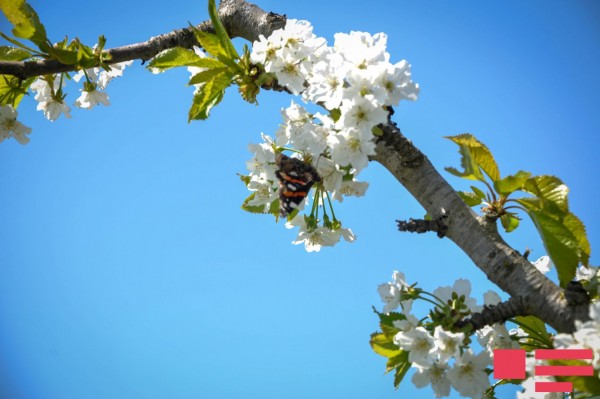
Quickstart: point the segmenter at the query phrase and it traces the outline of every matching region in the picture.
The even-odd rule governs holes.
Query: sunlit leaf
[[[567,197],[569,189],[558,177],[546,175],[530,177],[524,184],[522,190],[536,196],[540,201],[538,205],[538,210],[542,210],[548,213],[563,215],[568,212],[568,201]],[[532,201],[530,205],[535,205]]]
[[[240,57],[232,43],[218,15],[218,9],[217,11],[215,0],[209,0],[209,5],[208,9],[209,15],[217,36],[227,56],[231,60],[238,60]]]
[[[504,195],[508,195],[516,191],[521,189],[527,180],[531,176],[531,172],[520,171],[516,174],[507,176],[499,180],[494,182],[494,187],[497,192]]]
[[[472,192],[468,192],[458,191],[459,196],[460,196],[467,205],[471,207],[474,206],[481,204],[482,202],[481,198],[476,194]]]
[[[0,46],[0,60],[5,61],[21,61],[31,57],[31,53],[23,49],[7,46]]]
[[[222,100],[225,90],[231,83],[232,74],[227,69],[224,72],[217,75],[207,81],[195,92],[192,105],[189,112],[188,121],[208,118],[210,110]]]
[[[574,278],[576,270],[581,258],[581,250],[579,246],[579,240],[571,230],[569,226],[562,221],[556,219],[544,212],[532,210],[528,210],[528,213],[532,219],[541,237],[547,252],[557,269],[560,285],[563,287]]]
[[[486,181],[481,171],[483,170],[493,182],[499,180],[500,176],[498,167],[491,153],[487,147],[476,139],[472,134],[462,134],[461,135],[445,137],[459,145],[459,151],[462,156],[461,161],[461,165],[464,169],[462,172],[452,167],[445,168],[448,172],[460,177],[473,180]]]
[[[17,38],[28,39],[38,45],[46,44],[47,40],[45,29],[34,9],[24,0],[0,0],[0,8],[6,17],[13,26],[12,32]]]
[[[175,47],[163,51],[154,57],[148,64],[147,68],[151,70],[157,70],[161,72],[174,67],[188,66],[201,67],[215,67],[223,64],[216,60],[200,56],[191,50],[179,47]]]
[[[513,231],[519,226],[520,220],[514,213],[508,212],[507,212],[500,217],[501,223],[506,232],[511,232]]]
[[[393,341],[384,334],[380,332],[380,334],[371,334],[370,344],[375,353],[388,358],[392,358],[401,354],[401,351],[397,345],[393,343]]]

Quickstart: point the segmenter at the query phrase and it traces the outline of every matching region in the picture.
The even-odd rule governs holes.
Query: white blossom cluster
[[[386,51],[387,37],[384,33],[372,35],[365,32],[337,33],[333,46],[328,46],[325,39],[315,36],[308,21],[288,20],[285,28],[274,31],[268,38],[262,37],[252,45],[251,62],[262,65],[265,71],[274,75],[279,83],[293,93],[301,95],[303,101],[321,106],[324,112],[311,113],[303,106],[293,101],[289,107],[282,110],[283,123],[273,138],[263,134],[263,144],[251,144],[249,149],[255,155],[247,164],[250,171],[249,189],[256,194],[248,205],[264,206],[265,212],[277,197],[278,184],[274,172],[275,148],[290,148],[311,160],[323,180],[323,189],[330,193],[332,199],[342,201],[344,196],[363,196],[369,184],[355,178],[368,165],[368,157],[375,155],[374,127],[388,121],[388,107],[396,105],[400,100],[417,100],[419,86],[411,80],[410,66],[405,60],[392,64]],[[318,251],[321,246],[334,245],[342,236],[352,242],[354,236],[348,231],[305,230],[300,215],[287,226],[300,226],[300,232],[295,243],[304,243],[308,251]]]
[[[401,300],[401,293],[409,288],[403,273],[394,270],[391,282],[378,285],[378,293],[385,304],[383,312],[388,313],[400,308],[405,320],[395,321],[394,325],[399,331],[394,338],[394,343],[401,349],[409,352],[409,360],[416,370],[412,377],[412,382],[419,389],[430,385],[436,398],[449,396],[451,387],[455,389],[461,396],[480,399],[491,384],[486,370],[492,363],[494,349],[518,348],[518,344],[510,336],[515,334],[509,332],[504,325],[496,324],[477,331],[478,341],[484,349],[477,353],[464,343],[465,335],[444,330],[441,326],[436,326],[433,332],[429,331],[419,322],[419,318],[412,314],[412,300],[405,301]],[[451,286],[441,287],[432,292],[433,296],[445,303],[452,298],[453,293],[465,297],[465,304],[471,312],[482,311],[482,306],[478,305],[476,299],[471,296],[471,283],[465,279],[459,279]],[[484,304],[489,305],[500,303],[500,297],[491,290],[484,295]]]
[[[128,61],[111,65],[108,71],[97,67],[79,71],[72,77],[77,83],[86,76],[79,98],[72,104],[79,108],[90,109],[99,104],[110,105],[108,94],[104,91],[111,80],[122,75],[125,67],[131,65],[134,61]],[[48,120],[55,121],[62,113],[66,118],[70,118],[71,108],[66,104],[63,90],[66,85],[63,74],[39,76],[30,86],[31,90],[35,93],[34,99],[38,102],[37,110],[41,111]],[[16,121],[17,113],[12,106],[0,106],[0,142],[7,138],[12,137],[22,144],[29,143],[29,138],[25,135],[30,133],[32,129]]]
[[[394,270],[391,281],[378,286],[378,292],[384,304],[383,313],[400,312],[407,318],[393,323],[400,330],[394,338],[394,343],[401,349],[409,351],[409,360],[416,371],[412,378],[413,384],[420,388],[431,385],[436,398],[449,396],[451,386],[462,396],[480,399],[490,384],[485,368],[492,364],[494,349],[522,349],[517,339],[526,337],[526,333],[518,328],[509,331],[504,324],[495,324],[476,331],[477,341],[484,350],[476,355],[472,349],[463,344],[464,334],[448,332],[437,326],[432,333],[420,325],[419,318],[411,313],[413,300],[402,300],[400,295],[410,287],[403,273]],[[600,372],[600,302],[590,304],[590,320],[586,322],[576,322],[576,331],[572,334],[557,334],[553,340],[555,349],[591,349],[593,353],[592,367]],[[523,390],[517,393],[517,399],[555,399],[564,398],[562,393],[535,392],[535,382],[555,381],[553,377],[545,376],[535,376],[534,368],[537,362],[533,356],[534,352],[529,352],[526,361],[527,378],[521,383]],[[441,287],[432,292],[433,296],[444,302],[452,298],[453,291],[459,296],[464,295],[467,308],[472,312],[478,312],[483,309],[471,295],[471,285],[468,280],[458,279],[452,287]],[[548,256],[543,256],[531,263],[543,273],[548,272],[553,263]],[[585,280],[596,276],[598,270],[594,268],[580,268],[577,273],[577,280]],[[484,303],[487,307],[501,302],[500,295],[490,290],[484,294]]]

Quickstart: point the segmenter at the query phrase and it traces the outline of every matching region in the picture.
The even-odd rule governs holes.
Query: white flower
[[[420,91],[419,86],[411,80],[410,66],[406,60],[403,60],[393,65],[389,64],[385,65],[385,71],[378,76],[375,82],[386,91],[387,97],[384,103],[392,106],[397,105],[399,101],[404,99],[412,101],[416,101]]]
[[[388,313],[396,309],[400,304],[400,294],[401,292],[396,285],[388,283],[384,283],[379,285],[377,289],[382,301],[385,305],[382,313]]]
[[[402,311],[401,313],[406,317],[406,319],[398,320],[393,320],[393,325],[400,330],[406,332],[414,329],[419,326],[419,321],[416,316],[410,313],[412,305],[413,300],[408,300],[406,301],[401,301],[400,304]]]
[[[18,112],[10,105],[0,106],[0,142],[8,138],[12,137],[21,144],[27,144],[30,140],[26,135],[30,133],[32,129],[22,124],[21,122],[17,121]]]
[[[458,391],[461,396],[466,396],[475,399],[480,399],[486,390],[490,386],[489,377],[485,370],[487,366],[491,364],[491,359],[489,355],[486,351],[482,352],[475,356],[471,349],[467,349],[461,356],[457,357],[453,367],[447,374],[449,380],[453,387]]]
[[[254,156],[246,162],[246,168],[250,171],[250,175],[254,177],[258,180],[276,182],[275,169],[276,171],[275,160],[275,155],[273,147],[273,141],[269,135],[260,134],[264,142],[259,144],[251,144],[247,146],[250,152],[254,153]]]
[[[542,256],[534,262],[532,262],[533,266],[537,268],[541,273],[545,274],[549,272],[552,265],[552,264],[551,260],[549,256]]]
[[[393,342],[404,350],[409,351],[409,361],[420,367],[428,367],[432,365],[435,359],[432,350],[434,346],[434,339],[424,327],[417,327],[408,331],[401,331],[394,336]]]
[[[264,206],[264,212],[268,211],[271,203],[275,201],[278,197],[277,192],[273,189],[273,185],[271,182],[264,180],[252,179],[247,186],[249,190],[254,192],[254,196],[251,200],[247,202],[247,205],[252,206]]]
[[[367,135],[372,134],[372,128],[376,125],[387,122],[388,112],[380,106],[376,105],[371,101],[364,97],[360,97],[352,100],[344,99],[340,107],[341,113],[340,119],[338,121],[337,126],[339,130],[354,128]]]
[[[267,72],[274,73],[279,83],[280,84],[287,87],[293,94],[299,94],[305,89],[304,84],[308,74],[309,66],[307,61],[302,59],[298,59],[294,53],[287,49],[285,48],[278,50],[278,56],[272,62],[265,65],[265,69]]]
[[[435,354],[438,355],[441,362],[447,362],[451,358],[459,355],[460,348],[463,344],[464,337],[464,333],[455,333],[445,330],[440,326],[436,326],[434,333],[434,347],[431,351]]]
[[[446,303],[452,298],[452,292],[456,292],[460,298],[463,294],[465,298],[465,303],[469,309],[473,312],[477,312],[481,311],[482,307],[477,305],[477,302],[475,298],[470,297],[471,289],[470,281],[465,279],[457,279],[452,287],[446,286],[438,288],[432,293]]]
[[[299,232],[295,241],[291,243],[297,245],[303,243],[307,252],[319,252],[322,247],[327,246],[333,246],[339,242],[342,237],[348,242],[353,242],[355,237],[351,230],[346,228],[341,228],[334,230],[322,226],[314,229],[308,229],[304,220],[304,216],[299,214],[293,219],[285,224],[287,228],[299,227]]]
[[[476,331],[478,342],[487,349],[491,355],[495,349],[520,349],[519,343],[513,340],[510,333],[505,326],[506,325],[496,323],[492,326],[485,326],[481,329]]]
[[[81,90],[81,94],[79,98],[75,101],[74,105],[80,108],[87,109],[92,109],[95,105],[102,104],[106,106],[110,105],[109,99],[107,93],[101,91],[95,90],[88,91],[86,90]]]
[[[343,196],[351,196],[360,197],[364,195],[370,183],[365,182],[361,182],[356,180],[350,181],[342,181],[340,187],[334,190],[329,191],[333,191],[332,198],[341,202],[343,201]]]
[[[307,101],[315,103],[322,103],[329,111],[340,106],[344,93],[344,81],[347,71],[344,60],[339,53],[329,53],[326,59],[315,64],[312,69],[311,74],[308,80],[309,87],[303,94],[303,98]]]
[[[126,62],[117,63],[109,65],[110,69],[101,71],[98,80],[98,85],[100,89],[104,90],[107,86],[110,81],[117,77],[122,76],[125,68],[133,64],[133,61],[124,61]]]
[[[66,118],[71,118],[70,113],[71,109],[68,105],[61,101],[58,101],[54,99],[49,100],[40,102],[37,106],[37,110],[42,110],[45,116],[48,120],[53,121],[59,117],[61,113],[65,115]]]
[[[492,290],[488,290],[484,295],[484,305],[490,306],[492,305],[496,305],[502,301],[500,297],[497,293]]]
[[[387,36],[383,33],[379,33],[372,36],[370,33],[352,31],[350,34],[338,33],[334,35],[335,40],[334,49],[340,53],[350,63],[359,68],[365,68],[369,65],[373,65],[382,62],[387,62],[389,59],[389,55],[386,51],[387,41]]]
[[[356,175],[363,169],[368,166],[369,156],[375,155],[375,145],[372,135],[363,134],[355,128],[350,128],[336,134],[329,135],[328,139],[328,143],[331,149],[331,159],[336,163],[343,167],[351,165],[353,169],[350,171]]]
[[[417,388],[422,388],[430,384],[431,384],[433,390],[436,398],[439,398],[449,396],[450,392],[450,382],[447,377],[448,365],[442,362],[434,362],[432,365],[426,368],[422,368],[418,367],[416,372],[412,376],[411,380]]]
[[[71,117],[70,113],[71,109],[68,105],[64,103],[61,87],[61,79],[59,75],[55,75],[48,77],[39,77],[30,87],[36,94],[33,98],[38,101],[37,110],[43,111],[44,115],[48,120],[53,121],[59,117],[61,113],[67,118]],[[62,85],[64,87],[64,81]]]

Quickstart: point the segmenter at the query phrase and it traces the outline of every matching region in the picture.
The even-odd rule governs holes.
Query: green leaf
[[[388,358],[392,358],[398,356],[402,352],[396,344],[394,344],[392,340],[382,333],[376,333],[371,335],[370,344],[375,353]]]
[[[547,213],[528,209],[528,213],[532,219],[537,229],[540,234],[547,252],[557,269],[560,285],[563,287],[574,278],[577,267],[581,258],[581,251],[579,247],[579,240],[570,229],[570,224],[576,224],[572,219],[566,224],[562,221],[555,219]]]
[[[221,43],[221,47],[223,48],[228,59],[233,61],[241,59],[232,43],[218,15],[218,9],[217,11],[215,0],[209,0],[208,5],[208,10],[211,21],[216,33],[216,35]]]
[[[515,214],[511,212],[507,212],[500,217],[501,223],[506,232],[511,232],[513,231],[519,226],[520,220]]]
[[[530,177],[524,184],[522,190],[536,196],[541,201],[537,204],[534,204],[535,201],[531,201],[530,206],[537,206],[539,210],[558,215],[565,215],[568,211],[568,188],[558,177],[547,175]]]
[[[551,339],[544,322],[538,318],[534,316],[518,316],[514,318],[520,328],[524,330],[528,335],[544,342],[548,348],[552,348],[552,343]],[[540,348],[538,345],[536,348]]]
[[[408,352],[403,352],[402,356],[406,358],[406,361],[402,363],[396,367],[396,372],[394,376],[394,385],[395,389],[397,389],[411,366],[411,362],[408,361]]]
[[[209,81],[219,75],[222,74],[229,69],[226,67],[219,68],[213,68],[202,71],[192,76],[187,85],[194,85],[203,84]]]
[[[400,354],[389,359],[386,365],[386,370],[385,372],[387,373],[397,368],[403,368],[405,364],[409,363],[408,364],[409,368],[411,364],[412,363],[408,361],[408,358],[409,352],[401,350]]]
[[[217,75],[208,81],[195,92],[192,105],[189,111],[188,121],[208,118],[210,110],[222,100],[226,88],[231,84],[231,80],[233,75],[229,70],[225,70],[224,72]]]
[[[591,253],[591,247],[587,237],[585,226],[581,220],[576,216],[570,212],[564,217],[563,222],[564,224],[575,237],[577,240],[579,253],[578,251],[579,260],[583,265],[588,266],[589,262],[589,258]]]
[[[22,81],[11,75],[0,75],[0,105],[12,105],[16,109],[25,94],[26,94],[29,87],[36,79],[36,77],[32,77]]]
[[[154,69],[161,72],[174,67],[186,66],[205,67],[216,66],[214,65],[217,61],[212,58],[210,62],[208,58],[200,56],[191,50],[179,47],[175,47],[163,51],[154,57],[148,64],[147,68],[151,70]]]
[[[79,51],[77,50],[69,50],[51,47],[48,48],[48,53],[52,59],[54,59],[66,65],[72,65],[77,63],[78,59],[78,55]]]
[[[475,186],[470,186],[470,187],[473,191],[481,200],[485,200],[486,198],[486,194],[480,189]]]
[[[7,46],[0,46],[0,60],[5,61],[21,61],[31,57],[31,53],[23,49]]]
[[[467,205],[471,207],[474,206],[481,204],[482,202],[481,198],[475,193],[471,192],[468,192],[458,191],[459,196],[460,196]]]
[[[23,0],[0,0],[0,8],[6,17],[12,24],[14,27],[12,32],[16,37],[30,40],[39,46],[40,45],[47,42],[46,32],[44,27],[41,23],[37,14],[33,8]]]
[[[494,182],[494,187],[497,192],[506,196],[518,190],[522,189],[524,185],[527,180],[531,176],[531,172],[520,171],[516,174],[507,176],[499,180]]]
[[[491,153],[487,147],[476,139],[472,134],[463,134],[455,136],[451,136],[445,137],[459,145],[459,151],[462,156],[461,162],[464,172],[451,167],[444,168],[450,173],[466,179],[485,181],[482,170],[488,175],[493,182],[499,180],[500,176],[498,167]]]

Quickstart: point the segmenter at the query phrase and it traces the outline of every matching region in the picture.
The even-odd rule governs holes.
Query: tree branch
[[[497,231],[496,224],[476,215],[462,200],[456,192],[427,159],[400,131],[396,124],[390,120],[383,128],[383,135],[378,138],[374,159],[383,165],[419,202],[434,219],[446,213],[447,217],[445,221],[448,227],[446,236],[459,246],[486,275],[488,279],[513,297],[522,298],[525,312],[538,317],[560,332],[573,332],[575,320],[588,320],[588,304],[575,301],[567,301],[564,291],[534,268],[530,262],[504,242]]]
[[[219,15],[228,33],[231,38],[240,37],[252,42],[258,39],[261,34],[267,36],[274,30],[285,26],[286,16],[266,12],[255,5],[242,0],[222,0],[219,5]],[[190,48],[198,44],[191,29],[185,28],[151,38],[147,41],[106,50],[111,57],[110,64],[139,59],[145,62],[166,49],[177,47]],[[37,60],[16,62],[0,61],[0,74],[17,76],[21,81],[30,77],[73,71],[77,68],[73,65],[67,65],[54,60]],[[210,21],[205,21],[196,27],[203,31],[215,33]]]

